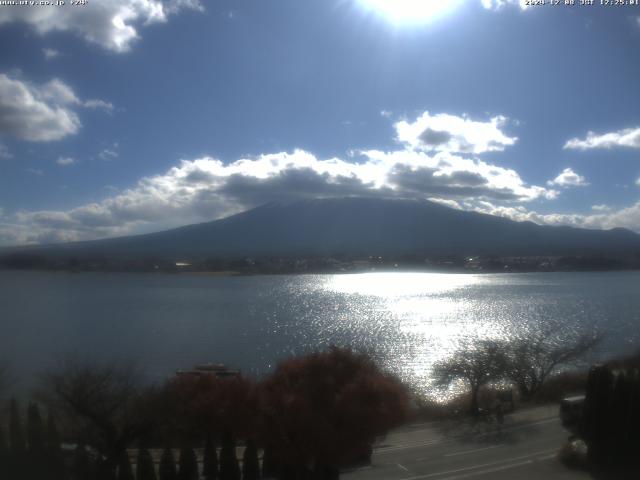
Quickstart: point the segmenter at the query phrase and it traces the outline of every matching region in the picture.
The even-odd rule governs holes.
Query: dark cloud
[[[467,197],[500,200],[517,200],[522,198],[510,189],[502,189],[489,186],[487,179],[478,173],[466,171],[457,171],[445,174],[434,168],[425,167],[417,168],[412,168],[406,165],[398,164],[392,169],[388,179],[401,190],[432,196],[438,196],[444,198],[458,198]]]
[[[425,145],[434,146],[442,145],[448,143],[452,139],[452,135],[448,132],[444,131],[438,131],[428,128],[419,136],[420,141]]]
[[[343,176],[331,176],[326,173],[319,173],[310,168],[288,168],[275,175],[265,178],[261,178],[238,174],[231,175],[226,180],[226,184],[216,191],[221,195],[231,197],[247,206],[253,206],[272,201],[276,201],[296,199],[339,196],[366,195],[370,192],[373,186],[363,182],[359,178]]]

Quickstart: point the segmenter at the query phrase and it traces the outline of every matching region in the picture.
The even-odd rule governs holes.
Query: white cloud
[[[580,150],[599,149],[609,149],[617,147],[640,148],[640,127],[634,127],[620,130],[613,132],[601,134],[597,134],[589,130],[585,139],[575,138],[568,140],[564,146],[564,149],[576,149]]]
[[[13,157],[13,156],[10,152],[7,146],[2,143],[0,143],[0,159],[9,159]]]
[[[81,101],[70,86],[55,78],[41,85],[35,85],[18,78],[11,77],[0,72],[0,135],[11,136],[22,140],[38,142],[59,140],[70,135],[76,134],[82,125],[74,108],[78,107],[114,109],[110,103],[98,100]]]
[[[71,88],[63,82],[56,78],[54,78],[37,89],[37,93],[33,93],[44,100],[49,101],[55,104],[66,105],[80,105],[81,101],[77,97]]]
[[[0,74],[0,135],[9,135],[23,140],[34,141],[47,141],[58,140],[67,136],[77,133],[81,125],[79,118],[68,106],[69,102],[73,102],[75,96],[71,90],[59,81],[52,81],[39,88],[17,79],[13,79],[4,74]]]
[[[592,205],[591,208],[593,211],[600,212],[608,212],[612,210],[613,209],[609,206],[605,204],[595,204],[597,205]]]
[[[481,0],[482,5],[487,9],[492,10],[499,10],[507,6],[519,6],[523,10],[529,8],[525,0]]]
[[[86,108],[97,110],[101,110],[109,114],[113,113],[115,106],[111,103],[103,100],[97,99],[91,99],[84,102],[83,105]]]
[[[352,151],[347,160],[339,158],[321,159],[306,151],[281,152],[240,159],[226,164],[216,158],[208,157],[180,161],[178,165],[161,174],[145,177],[128,189],[111,189],[104,200],[67,210],[22,211],[5,215],[0,221],[0,244],[81,240],[145,232],[224,217],[270,201],[349,196],[376,196],[400,198],[425,198],[454,208],[479,211],[522,221],[526,220],[541,224],[599,228],[625,227],[640,231],[640,202],[627,208],[615,210],[605,205],[594,205],[590,214],[539,213],[524,206],[523,202],[555,199],[560,192],[552,187],[585,186],[586,180],[568,167],[546,186],[530,185],[514,170],[502,167],[471,156],[441,149],[429,152],[406,141],[404,148],[389,152],[376,150]],[[444,143],[454,145],[453,136],[466,139],[473,146],[469,150],[482,152],[505,148],[517,141],[500,132],[501,116],[484,123],[458,117],[426,114],[415,121],[447,118],[450,136]],[[60,102],[75,103],[74,96],[53,82],[47,91]],[[105,159],[117,157],[117,144],[100,152],[99,157]],[[483,131],[473,138],[467,130],[469,123]]]
[[[43,176],[44,174],[44,172],[40,169],[31,168],[27,168],[26,171],[28,173],[38,176]]]
[[[384,167],[377,178],[384,178],[384,184],[402,194],[422,195],[443,198],[464,198],[489,199],[504,201],[529,201],[542,198],[551,199],[558,197],[557,191],[539,186],[529,186],[521,178],[515,170],[504,168],[476,159],[470,159],[444,152],[430,156],[424,152],[408,151],[382,152],[373,150],[362,152],[370,161],[366,164],[369,168],[373,166]]]
[[[65,211],[18,212],[13,221],[31,236],[24,241],[38,241],[42,238],[88,239],[154,230],[224,217],[270,201],[343,196],[379,196],[409,198],[430,198],[453,207],[468,199],[510,203],[541,198],[554,198],[557,192],[543,187],[526,185],[516,172],[478,160],[466,159],[447,153],[430,156],[424,152],[408,151],[386,152],[374,151],[360,152],[359,163],[346,161],[339,158],[319,159],[310,153],[297,150],[290,153],[283,152],[242,159],[227,164],[210,157],[183,161],[163,174],[144,178],[131,188],[112,195],[104,200]]]
[[[103,149],[98,155],[98,157],[102,160],[111,160],[119,157],[119,156],[118,152],[112,149]]]
[[[203,10],[202,4],[196,0],[106,0],[98,2],[94,2],[88,7],[75,7],[53,8],[49,7],[21,8],[0,8],[0,25],[12,23],[25,23],[42,35],[56,31],[66,31],[75,33],[90,42],[98,44],[107,49],[117,52],[126,52],[131,48],[131,44],[139,37],[138,28],[149,24],[166,22],[169,16],[186,9]]]
[[[582,228],[599,229],[609,229],[621,227],[640,232],[640,202],[618,210],[614,210],[606,206],[594,206],[596,207],[605,207],[601,209],[596,208],[594,214],[563,214],[559,213],[543,214],[528,210],[523,206],[512,207],[495,205],[489,202],[481,202],[473,205],[470,209],[519,221],[529,221],[539,224],[554,225],[558,226],[564,225]]]
[[[401,121],[395,124],[397,139],[412,149],[429,152],[444,152],[478,154],[493,151],[502,151],[506,147],[516,144],[517,138],[508,136],[500,129],[506,124],[507,120],[505,116],[496,116],[485,122],[472,120],[465,116],[461,117],[447,114],[430,115],[429,111],[425,112],[413,122]]]
[[[60,52],[54,49],[50,48],[44,48],[43,47],[42,52],[46,60],[51,60],[56,58],[60,56]]]
[[[565,168],[559,175],[552,180],[551,180],[546,183],[550,186],[568,187],[575,186],[588,186],[589,184],[584,177],[580,175],[575,172],[570,168]]]
[[[56,160],[56,164],[63,167],[72,165],[76,163],[75,159],[71,157],[60,157]]]

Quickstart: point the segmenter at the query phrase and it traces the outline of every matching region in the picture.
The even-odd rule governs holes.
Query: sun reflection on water
[[[400,297],[427,294],[440,294],[481,282],[483,277],[476,275],[466,275],[431,273],[381,272],[369,273],[332,276],[324,288],[338,293],[368,295],[383,297]]]
[[[328,278],[323,288],[328,292],[349,297],[360,305],[361,310],[369,310],[369,315],[362,316],[368,324],[360,330],[365,336],[374,330],[377,319],[387,322],[392,318],[397,332],[392,342],[383,346],[386,351],[385,366],[414,383],[428,386],[431,365],[436,361],[447,357],[455,351],[461,340],[492,337],[503,337],[506,333],[500,322],[489,317],[480,322],[470,306],[477,301],[465,293],[465,289],[478,287],[488,281],[488,276],[432,273],[382,272],[346,275],[335,275]],[[380,311],[388,312],[382,318],[374,313]]]

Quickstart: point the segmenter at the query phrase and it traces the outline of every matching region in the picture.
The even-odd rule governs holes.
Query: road
[[[461,479],[486,480],[518,479],[529,480],[539,479],[550,480],[583,480],[590,478],[588,474],[568,469],[556,459],[556,454],[567,438],[569,434],[562,426],[558,417],[558,406],[523,410],[506,416],[503,425],[498,425],[494,418],[491,422],[450,421],[414,424],[391,433],[375,448],[371,466],[345,472],[340,476],[345,480],[455,480]]]

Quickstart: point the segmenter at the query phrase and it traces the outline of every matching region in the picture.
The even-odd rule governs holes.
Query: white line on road
[[[448,443],[451,441],[436,440],[425,442],[419,442],[404,444],[393,446],[379,448],[374,451],[381,453],[385,453],[394,451],[419,447],[428,446],[436,444],[441,444]]]
[[[374,450],[380,454],[384,454],[400,450],[429,446],[437,444],[442,445],[455,442],[464,436],[453,436],[455,437],[443,438],[422,442],[418,441],[405,443],[406,444],[393,445],[377,448]],[[537,425],[558,421],[556,417],[524,424],[519,424],[512,426],[502,428],[502,433],[521,429]],[[486,433],[480,433],[474,436],[477,438],[495,434],[495,432],[488,432]]]
[[[492,445],[487,447],[479,448],[468,450],[445,454],[444,457],[449,457],[462,455],[477,452],[491,449],[496,448],[502,446],[504,446],[504,444],[499,444],[497,445]]]
[[[404,466],[403,465],[398,463],[397,466],[403,470],[407,472],[410,470]]]
[[[471,477],[485,474],[489,473],[493,473],[519,467],[533,463],[532,459],[520,462],[506,465],[489,469],[473,472],[455,476],[448,477],[444,477],[439,480],[458,480]]]
[[[468,478],[489,473],[493,473],[519,467],[522,466],[532,464],[533,460],[529,459],[524,461],[483,470],[464,474],[451,477],[444,477],[439,480],[459,480],[464,478]],[[553,454],[540,457],[538,457],[534,460],[538,461],[542,461],[550,459],[555,457],[555,454]]]
[[[553,449],[549,450],[540,451],[521,456],[488,463],[475,465],[458,469],[410,477],[406,477],[401,480],[421,480],[440,476],[444,476],[452,474],[460,473],[487,467],[492,467],[507,463],[526,459],[529,461],[524,464],[533,462],[532,457],[537,457],[541,455],[547,455],[550,453],[556,451]],[[441,480],[449,479],[449,477],[445,477]],[[508,468],[514,468],[513,466]]]

